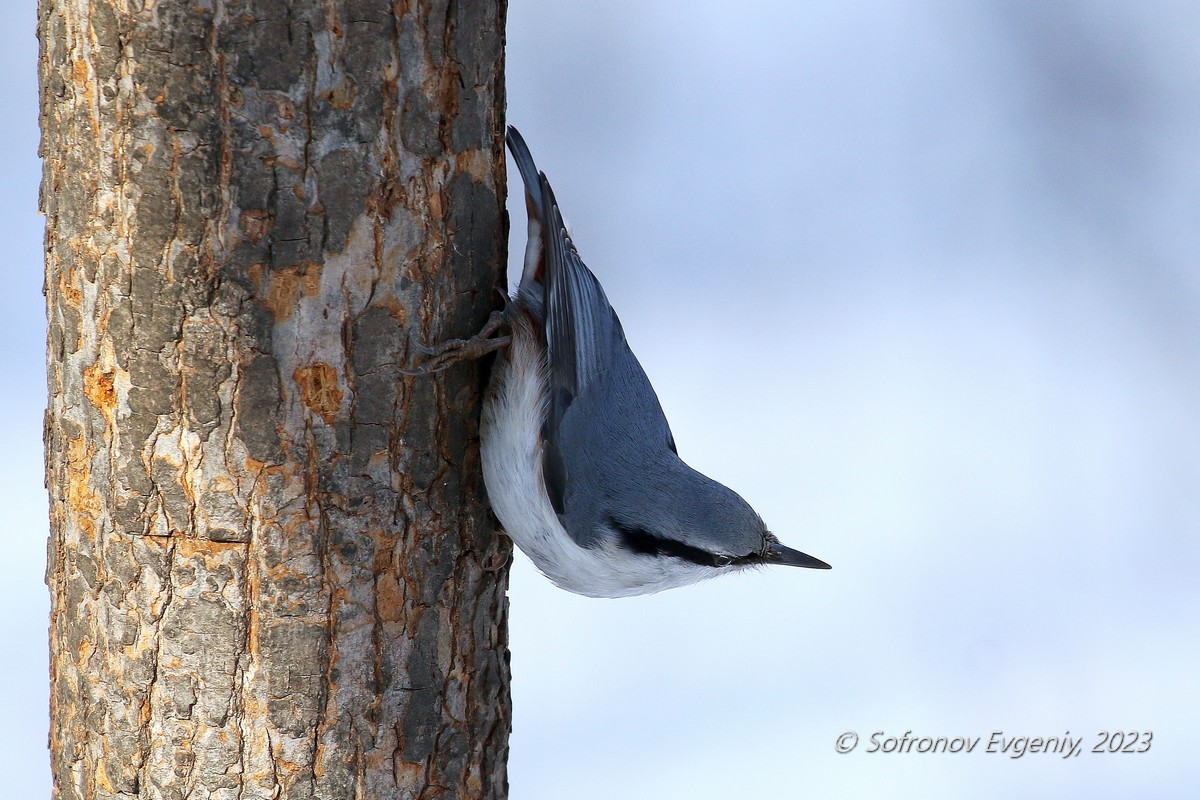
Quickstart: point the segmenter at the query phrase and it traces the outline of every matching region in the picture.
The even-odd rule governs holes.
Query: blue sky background
[[[833,572],[762,571],[645,598],[598,602],[555,590],[519,556],[512,580],[511,640],[515,706],[510,771],[513,798],[892,796],[1195,797],[1200,704],[1200,172],[1200,6],[1190,2],[681,2],[511,0],[508,40],[509,113],[553,182],[583,256],[602,281],[664,404],[683,458],[746,496],[784,541],[833,563]],[[10,543],[0,570],[6,691],[0,694],[0,768],[12,797],[46,796],[45,506],[40,449],[44,346],[33,8],[23,3],[0,32],[0,228],[9,258],[0,274],[5,494],[0,525]],[[1084,736],[1081,757],[865,753],[870,734],[948,736]],[[1148,754],[1089,754],[1099,730],[1154,731]],[[857,752],[839,756],[833,742],[850,729],[863,738]]]

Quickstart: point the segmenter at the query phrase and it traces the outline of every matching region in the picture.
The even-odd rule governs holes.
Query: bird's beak
[[[821,569],[831,569],[831,565],[811,556],[776,542],[770,544],[771,552],[769,563],[808,568]]]

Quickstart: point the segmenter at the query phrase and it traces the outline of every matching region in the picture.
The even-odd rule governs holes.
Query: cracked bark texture
[[[471,363],[431,378],[408,379],[398,371],[419,357],[413,344],[472,334],[496,305],[506,227],[502,139],[504,2],[424,0],[41,0],[39,15],[48,318],[47,484],[51,500],[51,734],[56,798],[504,798],[509,709],[505,595],[509,546],[489,522],[479,470],[477,422],[483,373]]]

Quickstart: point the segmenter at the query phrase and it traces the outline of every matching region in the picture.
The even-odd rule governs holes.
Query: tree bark
[[[502,68],[505,3],[397,0],[40,0],[40,22],[48,341],[47,482],[51,500],[51,745],[55,792],[58,798],[504,798],[510,721],[506,632],[508,543],[490,523],[478,466],[477,423],[483,376],[480,365],[461,365],[433,378],[407,378],[398,371],[420,358],[413,344],[472,334],[496,305],[505,241]]]

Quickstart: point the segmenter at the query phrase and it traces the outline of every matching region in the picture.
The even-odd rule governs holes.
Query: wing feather
[[[615,347],[624,346],[624,337],[615,314],[599,282],[582,261],[567,230],[550,184],[543,174],[539,178],[543,203],[543,226],[546,250],[546,264],[544,288],[545,322],[552,393],[552,413],[559,419],[573,400],[608,373]]]

